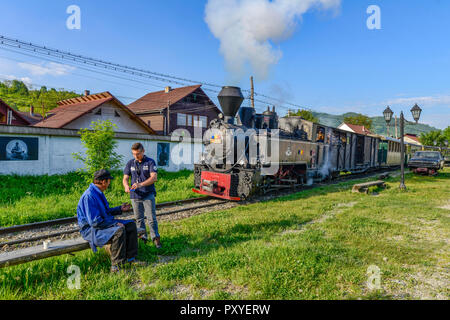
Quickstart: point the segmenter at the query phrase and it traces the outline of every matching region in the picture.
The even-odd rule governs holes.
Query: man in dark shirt
[[[145,155],[145,151],[141,143],[135,143],[131,148],[134,159],[130,160],[127,164],[124,170],[123,185],[126,193],[130,193],[130,196],[137,225],[138,233],[144,233],[143,239],[146,240],[146,232],[145,217],[147,218],[150,229],[151,238],[157,248],[161,248],[160,237],[158,230],[158,225],[156,215],[156,207],[155,200],[156,192],[154,184],[157,180],[157,169],[155,161]],[[129,180],[131,176],[131,185],[133,186],[129,187]]]

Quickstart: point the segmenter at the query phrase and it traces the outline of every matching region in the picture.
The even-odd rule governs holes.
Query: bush
[[[84,164],[84,168],[80,169],[81,172],[85,173],[86,180],[91,181],[95,172],[102,169],[114,170],[119,169],[123,159],[123,157],[114,151],[117,146],[117,141],[113,140],[115,135],[114,130],[117,126],[109,120],[104,121],[93,121],[91,124],[90,129],[82,129],[78,132],[81,136],[81,141],[86,150],[84,158],[81,153],[73,153],[72,156],[77,160],[81,160]]]

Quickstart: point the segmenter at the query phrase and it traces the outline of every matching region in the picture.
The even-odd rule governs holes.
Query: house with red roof
[[[27,126],[31,124],[31,122],[23,115],[19,112],[10,107],[7,103],[0,99],[0,124],[6,125]]]
[[[350,132],[365,135],[369,134],[373,135],[375,133],[373,133],[364,126],[350,124],[348,123],[343,123],[337,127],[339,128],[338,129],[344,130]]]
[[[194,134],[194,128],[198,127],[202,128],[202,134],[205,132],[210,121],[218,117],[220,111],[211,99],[205,93],[201,88],[201,85],[190,86],[177,88],[166,87],[165,90],[149,93],[127,106],[132,111],[149,126],[151,126],[159,135],[170,135],[175,129],[187,129],[193,138]]]
[[[32,126],[36,127],[70,129],[74,129],[78,130],[82,128],[89,128],[93,121],[106,120],[110,120],[117,125],[116,132],[150,134],[156,134],[154,130],[150,127],[119,100],[109,92],[105,92],[91,95],[86,91],[84,96],[69,99],[58,102],[58,107],[49,111],[49,115],[42,120]]]
[[[404,141],[407,143],[415,144],[421,146],[422,146],[422,142],[421,144],[419,137],[415,134],[406,133],[404,137]]]

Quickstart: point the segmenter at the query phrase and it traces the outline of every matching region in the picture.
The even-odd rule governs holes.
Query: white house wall
[[[83,167],[82,163],[73,159],[72,153],[84,152],[81,141],[75,130],[55,129],[24,127],[0,126],[0,138],[38,138],[38,160],[15,161],[7,160],[0,160],[0,175],[9,175],[13,174],[22,175],[51,175],[68,173]],[[169,143],[171,153],[177,145],[191,154],[190,161],[185,163],[175,163],[172,154],[170,154],[168,166],[158,166],[159,169],[174,172],[184,169],[193,170],[194,168],[193,164],[198,160],[199,155],[202,150],[202,143],[171,142],[170,138],[147,135],[121,134],[117,134],[116,140],[118,144],[116,152],[123,156],[122,169],[125,165],[132,158],[131,147],[134,143],[139,142],[143,144],[146,151],[146,155],[154,159],[157,163],[157,153],[158,143]]]

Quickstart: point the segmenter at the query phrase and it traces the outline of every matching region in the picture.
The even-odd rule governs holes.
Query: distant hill
[[[313,115],[318,118],[320,123],[327,126],[338,127],[343,121],[345,117],[350,116],[354,116],[358,114],[350,112],[340,115],[335,115],[326,113],[314,112],[313,111]],[[440,130],[428,125],[420,123],[416,125],[405,124],[405,133],[417,134],[420,135],[420,133],[427,133],[432,131]],[[372,132],[382,135],[387,135],[386,123],[383,116],[377,117],[371,117],[373,122],[372,127]],[[390,135],[395,135],[394,118],[391,123],[390,130]],[[400,135],[400,128],[398,125],[398,135]]]
[[[63,100],[81,96],[73,91],[69,91],[62,89],[57,90],[53,88],[48,89],[44,86],[37,90],[29,89],[26,84],[21,81],[13,80],[9,81],[0,82],[0,98],[10,106],[15,109],[21,111],[29,112],[30,106],[34,106],[35,112],[40,114],[45,113],[50,110],[57,107],[57,102]]]

